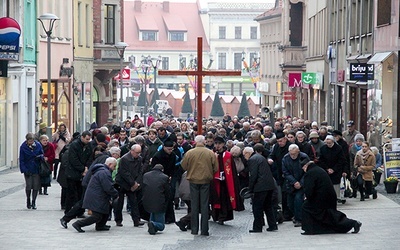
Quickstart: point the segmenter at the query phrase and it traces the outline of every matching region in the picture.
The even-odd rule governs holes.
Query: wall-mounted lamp
[[[393,65],[389,64],[388,64],[387,68],[387,72],[390,73],[392,73],[394,68]]]

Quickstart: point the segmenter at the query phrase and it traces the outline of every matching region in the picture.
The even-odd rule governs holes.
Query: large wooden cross
[[[202,82],[203,76],[241,76],[241,71],[216,70],[209,70],[205,71],[203,70],[202,55],[202,48],[203,46],[202,37],[198,37],[197,42],[197,70],[188,70],[184,71],[180,70],[159,70],[158,73],[160,75],[184,75],[188,76],[191,75],[196,76],[197,80],[197,117],[198,135],[202,134],[202,88]]]

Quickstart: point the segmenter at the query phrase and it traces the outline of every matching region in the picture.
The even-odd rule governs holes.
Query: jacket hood
[[[104,164],[103,164],[99,163],[101,164],[96,164],[93,166],[92,167],[92,174],[93,174],[101,170],[102,169],[108,169],[106,165]]]

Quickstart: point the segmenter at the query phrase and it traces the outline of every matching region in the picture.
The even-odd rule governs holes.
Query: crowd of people
[[[97,231],[111,230],[106,223],[113,218],[116,226],[122,227],[125,199],[134,227],[142,227],[147,220],[148,232],[152,235],[164,230],[166,224],[174,223],[183,231],[190,230],[192,234],[209,235],[209,220],[222,225],[234,219],[234,211],[245,211],[244,199],[250,197],[254,219],[250,233],[260,233],[266,224],[268,231],[278,231],[278,224],[288,221],[304,230],[303,234],[345,233],[353,229],[355,234],[360,230],[361,222],[349,219],[337,209],[337,202],[344,202],[339,188],[344,178],[352,182],[353,192],[349,197],[356,197],[360,192],[360,202],[371,197],[376,200],[377,193],[373,186],[374,171],[381,166],[381,157],[378,150],[356,130],[354,122],[349,121],[345,131],[335,130],[325,122],[318,123],[294,117],[279,118],[272,124],[262,117],[231,117],[226,114],[222,120],[206,119],[200,131],[193,119],[184,120],[172,118],[151,118],[146,127],[139,117],[128,119],[120,126],[113,124],[111,119],[100,128],[94,123],[89,131],[77,132],[71,135],[64,124],[60,124],[51,139],[46,136],[42,124],[37,134],[27,133],[25,142],[20,146],[20,170],[24,175],[26,183],[27,209],[37,209],[36,201],[38,193],[46,195],[51,182],[51,176],[39,176],[39,166],[43,160],[52,165],[53,177],[62,186],[60,204],[65,213],[59,221],[64,228],[68,228],[68,223],[76,218],[82,218],[71,225],[79,232],[85,231],[81,228],[95,223]],[[175,210],[187,207],[187,214],[179,219],[175,217]],[[241,195],[244,188],[250,196]]]

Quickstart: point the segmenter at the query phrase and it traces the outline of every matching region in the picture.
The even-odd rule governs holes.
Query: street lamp
[[[156,81],[157,70],[159,67],[162,60],[162,58],[160,54],[157,58],[151,58],[150,54],[147,58],[147,64],[150,64],[153,69],[154,79],[154,88],[156,92],[157,90],[157,79]],[[152,61],[155,60],[155,62]]]
[[[143,54],[142,56],[141,65],[140,65],[142,70],[144,74],[144,82],[143,80],[144,88],[144,93],[145,101],[143,113],[143,121],[145,126],[147,127],[147,119],[146,121],[147,115],[147,108],[148,104],[147,97],[147,85],[149,82],[148,76],[150,68],[153,67],[149,64],[150,62],[148,61],[151,61],[151,57],[150,56],[146,57]]]
[[[114,46],[117,50],[117,52],[120,58],[120,100],[120,117],[117,113],[117,122],[119,119],[122,125],[123,115],[123,69],[124,53],[127,46],[128,48],[128,44],[124,42],[117,42]]]
[[[51,100],[52,102],[51,93],[51,36],[54,26],[55,21],[60,19],[55,15],[50,13],[47,13],[43,14],[37,18],[40,22],[43,28],[43,29],[47,36],[47,90],[47,110],[48,114],[47,121],[47,126],[46,133],[49,138],[51,138],[52,134],[52,117]],[[49,24],[47,29],[45,26],[44,21],[45,21],[49,20],[48,24]]]

